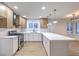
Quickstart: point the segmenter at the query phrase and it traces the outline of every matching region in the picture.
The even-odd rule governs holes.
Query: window
[[[38,31],[40,28],[40,21],[38,20],[27,20],[27,28],[28,30],[32,30],[33,32],[33,30]]]
[[[33,23],[29,23],[29,28],[33,28]]]
[[[67,23],[67,32],[72,32],[72,23]]]
[[[78,35],[79,33],[79,22],[77,22],[76,25],[76,31]]]
[[[38,28],[38,23],[34,23],[34,28]]]
[[[29,23],[29,28],[38,28],[38,23]]]

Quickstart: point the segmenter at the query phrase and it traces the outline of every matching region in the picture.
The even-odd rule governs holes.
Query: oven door
[[[24,36],[25,35],[21,34],[18,36],[19,40],[18,38],[19,43],[18,44],[20,50],[24,45]]]

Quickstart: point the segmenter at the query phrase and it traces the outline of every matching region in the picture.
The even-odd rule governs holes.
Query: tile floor
[[[17,52],[15,56],[47,56],[46,52],[42,43],[43,42],[26,42],[25,41],[24,46],[21,50]]]

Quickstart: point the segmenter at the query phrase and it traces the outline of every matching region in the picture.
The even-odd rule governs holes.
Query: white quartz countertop
[[[44,36],[45,36],[50,40],[75,40],[75,38],[72,38],[65,36],[53,33],[47,32],[42,32]]]
[[[29,32],[19,32],[22,33],[26,34],[31,33],[42,33],[40,32],[33,32],[27,31]]]
[[[75,40],[75,38],[68,37],[63,35],[58,34],[49,32],[39,32],[41,31],[37,32],[32,32],[29,31],[25,32],[19,32],[22,33],[26,34],[29,33],[41,33],[42,34],[50,40]]]
[[[19,36],[0,36],[0,39],[4,39],[13,38],[17,38]]]

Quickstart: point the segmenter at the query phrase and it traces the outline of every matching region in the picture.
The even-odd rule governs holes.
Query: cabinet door
[[[8,56],[13,55],[13,50],[12,52],[13,48],[13,45],[12,47],[13,42],[12,39],[2,38],[4,39],[0,39],[0,56]]]
[[[24,34],[24,41],[26,41],[26,36],[28,35]]]
[[[42,37],[40,32],[38,35],[38,41],[42,41]]]
[[[33,33],[29,33],[29,40],[27,41],[34,41],[34,37]]]
[[[7,19],[5,18],[0,18],[0,28],[7,28]]]
[[[18,48],[18,38],[14,38],[13,41],[13,52],[14,54],[17,50]]]
[[[50,44],[49,46],[50,43],[50,39],[49,41],[44,35],[43,38],[43,44],[48,55],[50,54],[50,50],[49,52],[50,48]]]
[[[40,21],[40,27],[43,28],[47,28],[48,20],[47,18],[41,18]]]
[[[50,45],[49,46],[50,42],[49,41],[51,40],[46,39],[45,43],[47,54],[49,54],[49,53],[50,47],[49,49]]]
[[[39,33],[28,33],[24,35],[24,40],[27,41],[42,41],[41,38],[41,34]]]
[[[34,38],[33,41],[38,41],[38,34],[37,33],[35,34],[34,32],[33,37]]]
[[[30,34],[26,33],[24,35],[24,41],[28,41],[29,39],[29,35]]]
[[[44,35],[43,38],[43,43],[45,47],[46,45],[46,39],[47,39]]]
[[[39,33],[34,33],[33,36],[33,41],[41,41],[41,34]]]
[[[36,37],[37,35],[37,41],[42,41],[41,38],[41,34],[39,33],[37,33]]]

